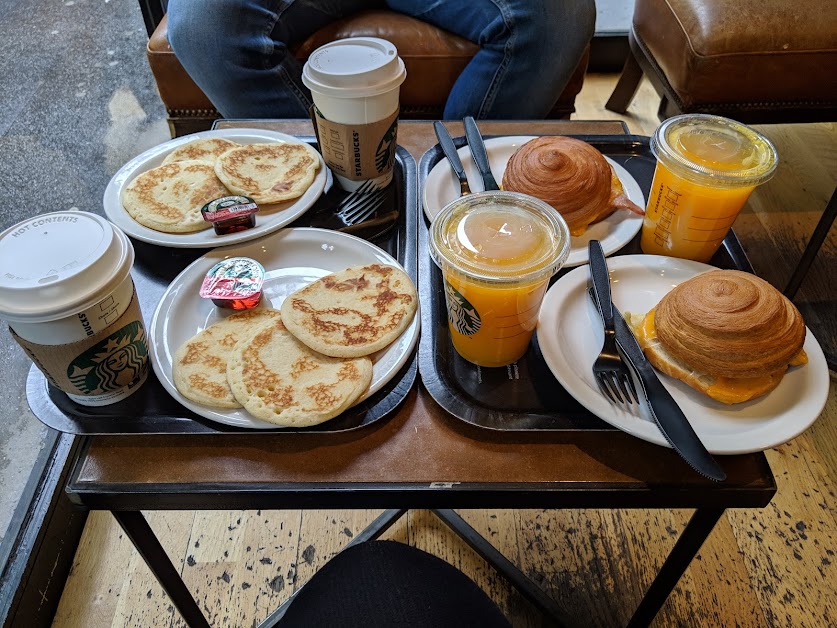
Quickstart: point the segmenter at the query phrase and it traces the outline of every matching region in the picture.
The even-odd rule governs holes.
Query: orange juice
[[[431,225],[430,253],[443,272],[450,335],[454,348],[465,359],[480,366],[495,367],[513,363],[525,353],[536,325],[540,305],[550,277],[561,267],[569,253],[569,232],[565,221],[551,207],[534,198],[511,192],[483,192],[458,199],[442,210]]]
[[[689,114],[669,119],[658,128],[651,142],[651,148],[658,160],[642,228],[641,247],[644,253],[665,255],[706,262],[714,255],[754,188],[771,177],[777,165],[775,149],[767,139],[751,128],[731,120],[715,116]]]
[[[734,188],[712,188],[679,178],[661,164],[657,164],[644,220],[641,242],[643,252],[706,262],[714,255],[739,213],[754,187]]]
[[[533,285],[497,288],[471,281],[464,277],[445,274],[445,288],[449,311],[449,329],[454,347],[460,355],[470,362],[487,367],[507,365],[514,362],[525,354],[537,322],[540,306],[548,283],[548,279]],[[479,313],[479,327],[473,328],[473,318],[467,318],[471,311]]]

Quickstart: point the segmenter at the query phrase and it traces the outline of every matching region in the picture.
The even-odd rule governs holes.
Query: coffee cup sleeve
[[[118,319],[105,328],[79,341],[57,345],[44,345],[21,338],[10,326],[9,331],[14,339],[54,386],[70,394],[80,396],[103,395],[129,385],[145,376],[148,366],[148,352],[146,334],[138,300],[135,294],[128,307]]]
[[[391,171],[394,163],[397,143],[398,107],[393,113],[381,120],[366,124],[343,124],[328,120],[313,106],[312,116],[321,153],[325,162],[334,173],[352,181],[357,181],[377,178]]]

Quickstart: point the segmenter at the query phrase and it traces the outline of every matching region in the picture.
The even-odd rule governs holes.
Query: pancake
[[[302,342],[316,351],[332,357],[355,357],[369,355],[384,348],[395,340],[409,325],[417,311],[417,294],[410,277],[398,267],[381,264],[353,267],[328,275],[289,295],[282,304],[282,319],[288,330]]]
[[[229,150],[222,154],[215,163],[215,171],[219,179],[234,193],[249,196],[260,204],[270,204],[297,198],[303,194],[313,182],[320,164],[318,153],[307,144],[294,142],[276,142],[272,143],[245,144]]]
[[[368,388],[372,378],[372,361],[368,358],[341,359],[328,357],[313,351],[296,339],[279,320],[263,324],[248,338],[241,341],[230,355],[227,371],[227,379],[236,398],[250,414],[265,421],[287,427],[304,427],[319,424],[338,415],[357,401]]]
[[[204,161],[214,165],[217,158],[226,151],[240,145],[235,142],[221,138],[204,138],[194,140],[180,146],[167,155],[162,164],[170,163],[175,161],[194,160]]]
[[[259,308],[234,314],[210,326],[187,341],[177,349],[172,360],[172,376],[177,390],[186,398],[200,404],[221,408],[240,408],[241,404],[236,399],[231,390],[227,381],[227,364],[229,356],[238,342],[243,338],[250,336],[259,327],[268,321],[280,320],[280,311],[264,308]]]
[[[147,171],[138,176],[126,186],[122,196],[123,206],[130,216],[139,223],[154,230],[169,233],[186,233],[204,230],[212,227],[211,223],[203,221],[200,208],[213,199],[229,195],[229,191],[217,177],[211,164],[195,160],[172,162]]]

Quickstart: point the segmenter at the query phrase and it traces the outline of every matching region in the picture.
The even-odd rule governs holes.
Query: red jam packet
[[[240,195],[232,195],[214,199],[201,208],[201,213],[204,220],[212,223],[216,234],[223,235],[234,233],[255,227],[256,223],[255,214],[259,211],[259,207],[252,198]]]
[[[263,266],[255,260],[245,257],[233,257],[217,263],[208,271],[202,283],[199,294],[203,298],[209,298],[216,306],[236,310],[250,309],[259,304],[265,273]]]

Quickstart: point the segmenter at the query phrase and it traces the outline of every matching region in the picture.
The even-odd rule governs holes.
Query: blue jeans
[[[542,119],[547,115],[569,80],[594,30],[595,0],[385,0],[388,7],[454,33],[480,45],[480,49],[456,81],[446,103],[444,119],[459,119],[468,114],[478,118],[509,119]],[[230,118],[307,118],[312,95],[301,81],[301,66],[288,48],[330,23],[370,6],[366,0],[172,0],[168,4],[168,35],[172,48],[183,66],[223,116]]]

